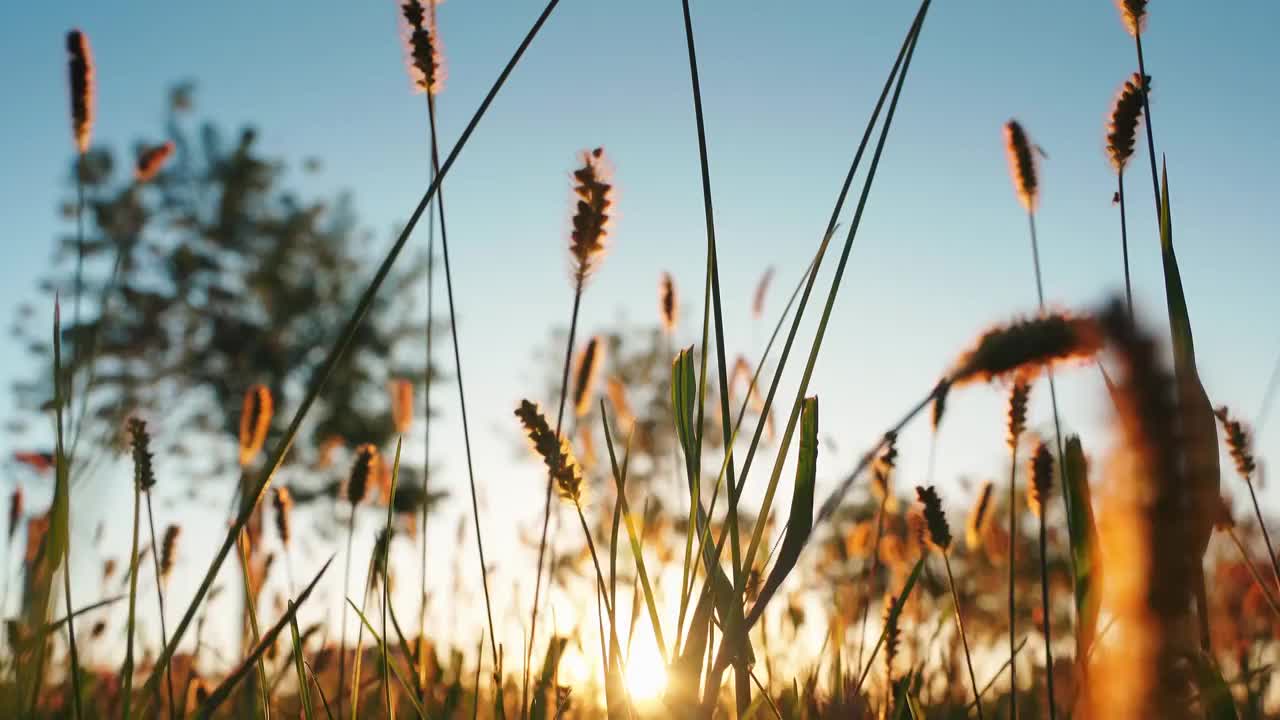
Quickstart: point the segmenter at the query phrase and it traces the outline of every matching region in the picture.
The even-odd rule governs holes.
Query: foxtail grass
[[[659,315],[662,327],[667,336],[673,336],[677,328],[679,312],[679,298],[676,286],[670,272],[663,272],[660,279],[659,288]]]
[[[1116,201],[1119,206],[1126,298],[1129,314],[1133,316],[1133,303],[1129,261],[1124,184],[1124,173],[1128,163],[1134,152],[1136,130],[1141,118],[1143,95],[1151,80],[1135,73],[1123,85],[1117,95],[1108,121],[1105,148],[1111,164],[1117,175]]]
[[[581,417],[588,412],[592,404],[595,388],[606,349],[602,336],[592,336],[578,357],[574,375],[573,403],[576,416]]]
[[[916,487],[917,497],[923,508],[927,545],[937,551],[943,559],[953,603],[958,630],[960,635],[979,720],[984,718],[981,701],[981,697],[973,668],[969,645],[963,619],[960,600],[949,558],[949,552],[952,542],[952,538],[947,520],[941,504],[941,500],[934,487]]]
[[[1050,720],[1056,719],[1056,702],[1054,692],[1054,680],[1051,630],[1052,622],[1047,557],[1047,538],[1044,505],[1048,502],[1053,482],[1053,455],[1041,440],[1032,454],[1028,485],[1028,506],[1038,521],[1038,542],[1042,605],[1042,613],[1045,659],[1046,699]]]
[[[991,517],[991,509],[994,486],[992,482],[986,481],[982,486],[972,509],[968,516],[966,526],[966,546],[971,550],[976,550],[980,548]]]
[[[65,607],[68,614],[66,625],[70,667],[73,717],[78,720],[82,715],[79,653],[75,634],[71,587],[70,488],[71,483],[69,461],[64,438],[64,406],[69,408],[69,399],[65,393],[66,377],[62,371],[60,305],[55,297],[53,329],[53,343],[54,355],[53,372],[56,443],[55,455],[56,461],[54,499],[50,513],[51,523],[51,538],[47,545],[50,574],[61,564]],[[37,672],[43,672],[43,660],[37,665]],[[41,641],[42,652],[46,644]],[[40,612],[47,612],[44,606]],[[42,593],[47,599],[48,593]]]
[[[1010,454],[1010,470],[1008,500],[1009,506],[1008,573],[1007,603],[1008,623],[1008,641],[1010,664],[1010,710],[1012,719],[1017,717],[1017,705],[1016,642],[1017,638],[1016,591],[1016,550],[1019,531],[1018,524],[1019,505],[1016,490],[1016,474],[1019,441],[1025,429],[1030,384],[1020,379],[1015,381],[1010,391],[1007,415],[1007,443]]]
[[[276,531],[280,540],[286,568],[286,575],[287,589],[291,597],[293,591],[293,575],[290,557],[290,548],[292,536],[292,518],[293,500],[289,489],[284,486],[279,486],[274,489],[272,498]]]
[[[1270,560],[1278,592],[1280,592],[1280,560],[1277,559],[1276,552],[1262,514],[1252,478],[1256,468],[1256,461],[1252,450],[1250,432],[1240,420],[1232,418],[1227,407],[1223,406],[1214,412],[1222,427],[1229,453],[1238,474],[1246,483],[1257,522],[1264,538],[1267,554]]]
[[[1147,79],[1149,76],[1145,68],[1145,61],[1142,43],[1142,36],[1145,30],[1147,19],[1146,0],[1117,0],[1116,4],[1126,31],[1134,38],[1135,48],[1138,64],[1138,77]],[[1156,158],[1148,93],[1149,87],[1145,82],[1141,88],[1140,94],[1143,113],[1147,119],[1145,124],[1153,192],[1157,215],[1161,210],[1161,195],[1156,163]]]
[[[250,465],[262,451],[270,425],[274,410],[273,398],[269,389],[265,385],[257,384],[247,390],[243,401],[239,429],[239,462],[242,467]]]
[[[891,486],[892,474],[896,464],[897,455],[896,442],[898,436],[894,433],[886,439],[885,447],[880,451],[872,468],[871,479],[872,494],[878,501],[876,516],[876,526],[871,555],[871,564],[867,575],[868,583],[858,602],[862,605],[857,660],[857,668],[862,669],[863,655],[871,598],[880,563],[879,552],[884,530],[886,512],[896,511],[896,498]]]
[[[572,283],[573,299],[561,377],[557,416],[554,433],[558,437],[562,430],[566,401],[569,395],[569,380],[579,312],[587,281],[603,259],[610,230],[613,189],[607,178],[603,147],[581,153],[582,166],[573,172],[573,191],[576,198],[569,247],[572,266]],[[520,711],[522,719],[527,716],[529,683],[533,651],[537,635],[537,623],[551,512],[552,491],[558,480],[549,473],[544,499],[544,509],[536,569],[534,594],[524,661]],[[497,664],[496,639],[491,643]],[[585,405],[575,402],[575,408],[582,409],[590,402],[586,400]]]
[[[149,182],[157,176],[174,152],[176,147],[173,141],[167,141],[161,144],[146,147],[138,155],[135,167],[135,182],[142,184]]]
[[[121,672],[122,698],[122,718],[132,718],[132,693],[134,669],[134,645],[137,581],[139,558],[139,533],[143,485],[155,479],[148,480],[148,476],[153,476],[150,436],[145,425],[140,419],[135,418],[128,421],[127,428],[129,433],[134,467],[134,509],[132,531],[132,545],[129,564],[129,601],[126,625],[126,650]]]
[[[349,473],[345,488],[345,494],[350,510],[347,532],[346,555],[343,582],[343,607],[340,636],[339,673],[340,683],[338,701],[340,714],[343,700],[346,696],[346,676],[347,624],[346,599],[349,595],[349,588],[354,530],[358,507],[366,498],[370,485],[380,475],[382,460],[379,450],[371,444],[366,443],[357,448],[355,460]],[[360,650],[357,646],[357,659]]]

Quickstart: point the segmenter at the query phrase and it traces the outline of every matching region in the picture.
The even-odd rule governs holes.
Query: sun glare
[[[627,662],[625,682],[628,690],[634,701],[641,702],[657,699],[665,689],[667,680],[666,666],[663,659],[653,644],[640,642],[634,647]]]

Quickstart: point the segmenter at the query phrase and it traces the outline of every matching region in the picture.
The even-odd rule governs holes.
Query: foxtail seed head
[[[1030,462],[1030,481],[1027,492],[1028,505],[1032,513],[1038,517],[1042,516],[1044,503],[1050,498],[1053,481],[1053,457],[1045,443],[1042,441],[1037,444]]]
[[[167,141],[159,145],[147,147],[140,152],[136,161],[135,178],[138,183],[145,183],[155,178],[176,149],[173,141]]]
[[[141,492],[148,492],[156,483],[153,465],[153,455],[149,448],[150,438],[145,422],[139,418],[133,417],[127,421],[127,428],[131,443],[131,452],[134,465],[134,471],[135,483]]]
[[[661,322],[664,332],[669,336],[674,334],[677,325],[679,308],[677,291],[672,277],[669,272],[663,272],[660,280],[659,291],[659,305]]]
[[[413,383],[406,379],[401,378],[393,381],[390,386],[391,404],[393,423],[396,433],[401,435],[406,434],[412,424],[414,411],[413,404]]]
[[[354,507],[360,504],[365,498],[372,482],[377,482],[382,470],[382,460],[381,455],[377,447],[370,443],[364,443],[356,449],[356,457],[349,475],[346,487],[346,494],[349,504]]]
[[[940,498],[933,486],[926,487],[916,486],[917,497],[922,506],[927,529],[927,539],[930,544],[942,553],[946,553],[952,543],[952,536],[942,506]]]
[[[991,516],[991,501],[993,494],[993,485],[992,481],[986,481],[980,490],[976,501],[969,515],[966,527],[966,545],[971,550],[975,550],[982,546],[982,539]]]
[[[1118,93],[1107,125],[1106,142],[1106,151],[1113,167],[1118,172],[1122,172],[1134,152],[1136,134],[1143,110],[1143,85],[1138,73],[1134,73],[1125,82]],[[1150,77],[1148,76],[1145,83],[1146,92],[1150,92]]]
[[[580,417],[590,412],[597,376],[602,365],[605,351],[603,340],[601,336],[593,336],[588,342],[578,357],[576,369],[573,396],[573,401],[576,415]]]
[[[161,546],[160,561],[160,568],[161,580],[167,580],[171,573],[175,563],[176,557],[176,544],[180,534],[180,526],[170,524],[166,529]]]
[[[606,179],[605,161],[603,147],[581,153],[583,166],[573,172],[574,184],[573,190],[577,198],[575,212],[573,216],[570,249],[573,262],[575,285],[579,288],[595,268],[606,249],[605,243],[609,230],[611,217],[609,211],[612,205],[613,187]]]
[[[1117,6],[1120,12],[1122,21],[1128,33],[1134,36],[1139,35],[1145,27],[1147,0],[1117,0]]]
[[[275,515],[275,522],[277,531],[282,544],[287,547],[291,539],[291,513],[293,506],[293,500],[287,487],[282,485],[274,487],[273,504]]]
[[[78,152],[83,155],[89,148],[94,120],[95,100],[95,73],[92,55],[87,38],[83,32],[75,28],[66,35],[66,45],[68,56],[69,84],[73,135]]]
[[[974,346],[958,359],[948,379],[957,384],[1018,376],[1029,382],[1042,367],[1091,358],[1099,352],[1103,344],[1103,334],[1096,320],[1087,316],[1079,317],[1059,312],[1050,312],[1033,318],[1020,320],[990,329],[980,336]]]
[[[251,463],[263,448],[273,413],[273,401],[270,391],[265,385],[257,384],[247,390],[243,403],[239,429],[239,460],[242,467]]]
[[[1230,455],[1234,463],[1238,473],[1242,478],[1249,479],[1256,469],[1256,461],[1252,451],[1250,434],[1240,420],[1231,418],[1227,406],[1221,406],[1214,413],[1223,429]]]
[[[527,400],[523,400],[515,412],[523,427],[535,453],[543,459],[562,497],[576,504],[581,498],[582,473],[580,467],[567,440],[563,437],[555,434],[537,405]]]
[[[1037,206],[1039,189],[1036,164],[1030,142],[1022,126],[1016,120],[1009,120],[1004,127],[1006,150],[1012,180],[1020,202],[1028,212],[1034,212]]]
[[[408,30],[407,42],[411,77],[416,92],[425,92],[435,96],[443,89],[444,76],[434,15],[434,7],[432,7],[432,18],[428,19],[420,0],[405,0],[401,5],[401,13]]]
[[[1015,450],[1021,435],[1025,429],[1030,385],[1026,380],[1019,378],[1014,383],[1010,391],[1007,414],[1007,444],[1011,451]]]

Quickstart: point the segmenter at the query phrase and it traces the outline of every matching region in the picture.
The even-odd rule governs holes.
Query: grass
[[[1154,350],[1163,333],[1134,318],[1120,152],[1112,147],[1120,202],[1125,299],[1067,314],[1048,312],[1034,215],[1039,191],[1032,145],[1016,122],[1006,126],[1015,188],[1026,209],[1037,295],[1034,315],[991,328],[869,446],[820,503],[817,495],[821,450],[815,372],[931,3],[920,2],[871,113],[818,244],[781,312],[736,413],[721,281],[722,245],[717,241],[710,148],[690,2],[681,5],[697,146],[705,241],[701,319],[694,343],[674,352],[675,300],[667,300],[638,340],[623,330],[595,335],[572,393],[570,377],[585,289],[605,250],[614,199],[600,149],[585,152],[574,179],[572,302],[562,363],[554,369],[555,424],[530,400],[515,412],[547,470],[536,558],[524,558],[533,574],[532,600],[491,590],[471,433],[442,184],[497,95],[558,4],[549,1],[442,162],[437,129],[437,11],[409,0],[401,5],[426,100],[431,157],[428,188],[343,324],[259,470],[253,471],[271,416],[253,418],[253,442],[240,441],[242,473],[227,532],[172,633],[166,628],[164,583],[151,508],[152,463],[145,426],[130,424],[136,469],[123,662],[118,678],[93,668],[101,640],[76,629],[118,598],[95,603],[50,623],[56,571],[61,566],[64,610],[71,608],[71,490],[79,470],[63,440],[72,379],[63,372],[59,308],[54,306],[53,362],[54,490],[43,537],[29,529],[24,571],[24,618],[11,626],[0,700],[35,717],[94,715],[305,717],[651,717],[970,717],[1062,716],[1267,717],[1276,711],[1278,691],[1269,671],[1279,619],[1280,566],[1254,486],[1256,464],[1249,428],[1220,409],[1216,415],[1255,512],[1240,526],[1206,509],[1222,505],[1215,415],[1198,373],[1188,307],[1173,245],[1173,210],[1167,170],[1158,183],[1146,83],[1138,83],[1153,175],[1172,364]],[[401,546],[401,434],[383,488],[380,447],[363,444],[347,480],[343,595],[327,609],[312,597],[337,552],[295,596],[288,542],[284,547],[288,595],[271,611],[258,602],[272,563],[261,545],[261,500],[284,469],[285,459],[424,212],[429,214],[428,316],[431,312],[437,218],[485,626],[475,648],[448,647],[462,632],[428,628],[427,504],[422,505],[419,628],[402,626],[395,606],[393,549]],[[897,436],[932,405],[935,443],[944,407],[957,408],[968,385],[1009,382],[1007,508],[993,494],[968,543],[952,545],[941,494],[928,478],[917,491],[924,513],[900,511],[890,478]],[[1080,363],[1117,365],[1116,382],[1104,372],[1115,410],[1115,459],[1091,474],[1080,438],[1063,436],[1053,377]],[[211,649],[198,637],[190,654],[178,653],[193,619],[210,611],[222,565],[235,547],[249,643],[207,678]],[[1055,439],[1038,445],[1027,481],[1037,533],[1022,531],[1017,469],[1033,382],[1047,375]],[[139,546],[143,494],[155,566],[159,636],[140,664]],[[361,505],[384,510],[359,602],[347,595]],[[813,295],[859,171],[865,172],[825,295]],[[301,611],[340,614],[339,639],[312,644],[297,617]],[[573,554],[551,530],[555,490],[577,519]],[[1143,2],[1122,2],[1144,78],[1141,38]],[[751,468],[773,460],[754,508],[743,501]],[[573,617],[541,611],[545,591],[580,601]],[[506,653],[495,617],[523,624],[519,652]],[[826,638],[817,663],[794,662],[806,632]],[[766,437],[776,400],[788,418],[776,443]],[[640,673],[664,674],[654,698],[638,693]],[[433,419],[429,394],[424,429],[426,493]],[[611,400],[599,399],[592,378],[607,363]],[[1096,630],[1102,615],[1123,629],[1122,642]],[[1018,656],[1033,636],[1044,643],[1043,659]],[[348,653],[346,611],[360,620],[355,644]],[[880,496],[852,490],[871,470]],[[1054,468],[1062,484],[1062,510],[1050,505]],[[789,405],[777,396],[788,371],[796,394]],[[594,437],[603,438],[608,463],[591,460]],[[879,592],[887,611],[877,625],[868,615]],[[438,557],[456,558],[469,549],[462,537]],[[937,550],[946,578],[935,577],[926,559]],[[975,668],[1003,662],[982,687]],[[49,652],[65,625],[66,657]],[[1230,544],[1230,555],[1212,541],[1215,523]],[[379,627],[368,606],[378,581]],[[675,297],[672,275],[664,275],[663,298]],[[425,336],[430,388],[432,324]],[[751,313],[763,315],[764,280]],[[784,325],[788,330],[776,359],[771,353]],[[1107,495],[1095,519],[1094,490]],[[174,690],[194,686],[194,704]],[[1052,640],[1072,636],[1074,653]],[[575,676],[573,658],[590,666]],[[454,608],[469,599],[455,589]],[[674,492],[658,486],[674,475]]]

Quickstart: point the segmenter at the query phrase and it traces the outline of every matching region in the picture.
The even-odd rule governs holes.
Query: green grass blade
[[[382,285],[424,211],[500,90],[560,0],[550,0],[498,76],[429,185],[396,241],[378,268],[323,362],[312,377],[307,390],[284,434],[270,455],[265,469],[253,488],[252,501],[243,505],[182,618],[157,661],[158,669],[167,665],[207,595],[221,567],[257,503],[265,493],[298,434],[303,420],[326,385],[336,365],[346,353]],[[154,669],[145,684],[150,689],[161,679]]]
[[[129,600],[126,627],[126,646],[125,657],[121,672],[122,680],[122,717],[126,720],[132,718],[132,697],[134,666],[134,638],[136,627],[136,609],[139,531],[141,500],[141,492],[136,482],[134,488],[134,515],[132,537],[132,547],[129,572]]]
[[[314,720],[314,709],[311,698],[309,683],[305,667],[304,652],[296,619],[296,609],[291,598],[288,602],[288,610],[292,612],[289,622],[290,626],[291,639],[293,647],[293,658],[298,681],[298,692],[302,709],[302,713],[305,720]]]
[[[250,624],[253,642],[256,646],[261,640],[249,570],[249,557],[247,552],[245,535],[243,533],[239,545],[245,600],[245,608]],[[264,662],[260,656],[256,664],[260,690],[261,707],[264,720],[270,720],[270,706],[269,689]]]
[[[56,469],[54,499],[52,511],[49,548],[53,569],[61,562],[66,607],[68,614],[72,612],[70,573],[70,459],[65,450],[63,427],[63,404],[68,392],[63,386],[61,359],[61,349],[60,306],[55,298],[53,330],[54,363],[53,367],[55,395],[54,403],[56,428]],[[69,616],[66,624],[68,640],[73,712],[77,720],[81,717],[81,689],[79,655],[74,628],[74,616]]]
[[[795,565],[812,529],[818,441],[818,400],[816,396],[805,399],[802,414],[799,454],[795,484],[785,537],[773,568],[762,587],[756,603],[747,619],[747,627],[752,626],[771,597]],[[745,642],[745,638],[740,638],[738,642]]]
[[[425,711],[413,691],[413,685],[405,679],[398,667],[393,665],[389,667],[417,712],[419,717],[425,718],[430,717]],[[381,644],[383,640],[374,629],[365,616],[349,597],[345,600],[359,618],[364,626],[371,634],[375,641]]]
[[[1076,610],[1076,635],[1077,657],[1087,657],[1095,636],[1101,595],[1101,580],[1094,566],[1097,543],[1097,530],[1091,506],[1091,496],[1086,461],[1079,437],[1073,435],[1066,439],[1064,460],[1062,470],[1063,481],[1070,500],[1069,508],[1073,516],[1072,524],[1077,530],[1072,539],[1070,550],[1074,559],[1074,599]]]
[[[251,672],[258,661],[275,641],[284,628],[296,615],[297,610],[309,597],[333,561],[332,555],[313,579],[298,596],[297,601],[262,638],[253,650],[211,693],[198,710],[197,718],[210,718],[220,705],[224,702],[239,683]]]
[[[624,522],[647,610],[660,653],[664,659],[671,660],[663,635],[651,582],[645,564],[640,537],[636,529],[633,517],[625,493],[625,468],[620,472],[610,431],[607,413],[601,400],[601,416],[604,429],[606,443]]]
[[[390,665],[386,641],[388,610],[390,603],[388,564],[392,527],[394,519],[394,502],[388,501],[385,531],[387,535],[387,541],[380,557],[375,560],[381,564],[383,581],[382,614],[382,636],[379,642],[384,671],[382,679],[386,716],[394,720],[395,715],[390,693],[390,686],[387,669]],[[391,486],[388,498],[394,498],[398,483],[403,437],[398,438],[391,479]],[[411,689],[409,693],[417,695],[415,691]],[[411,663],[413,656],[409,656]],[[415,670],[414,677],[418,676]]]
[[[531,720],[546,720],[548,707],[547,702],[548,691],[553,689],[554,680],[565,647],[568,641],[565,637],[553,638],[548,648],[538,682],[533,692],[530,714]]]

